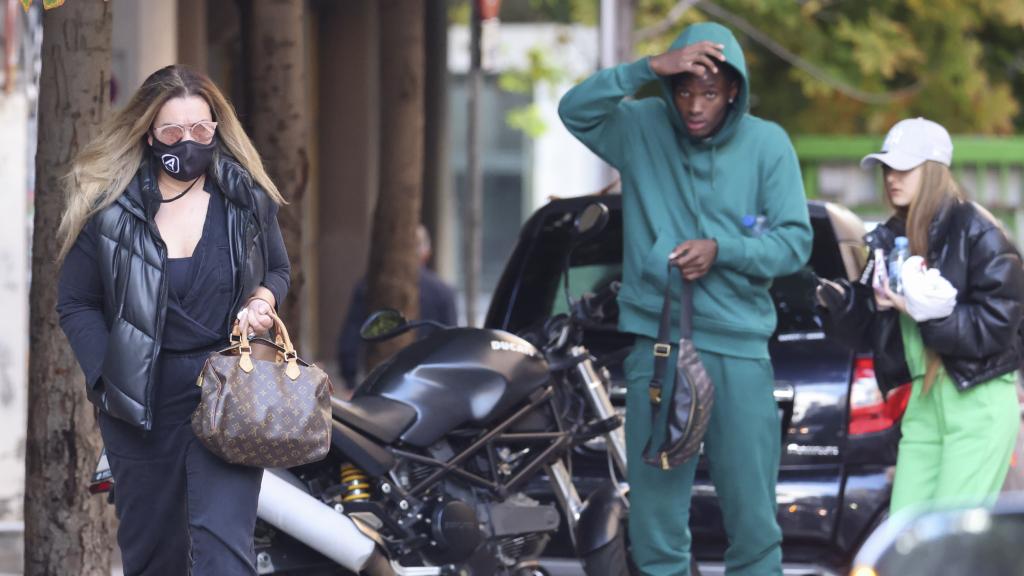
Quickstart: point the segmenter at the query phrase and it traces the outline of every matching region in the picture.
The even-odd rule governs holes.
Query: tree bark
[[[192,67],[205,73],[209,70],[208,12],[207,7],[207,0],[177,0],[177,7],[178,20],[177,27],[177,38],[178,62]]]
[[[249,47],[252,137],[270,177],[288,202],[279,212],[279,219],[291,266],[291,286],[286,300],[277,305],[292,334],[303,336],[301,298],[305,281],[302,253],[302,234],[304,197],[309,176],[308,131],[306,108],[306,77],[303,38],[304,0],[253,0],[251,7],[251,39]]]
[[[367,310],[371,312],[384,307],[395,308],[411,319],[419,317],[418,269],[419,258],[416,246],[416,229],[419,222],[422,198],[425,87],[424,22],[424,5],[422,0],[383,0],[379,2],[380,82],[380,186],[374,217],[368,272]],[[366,366],[368,371],[411,341],[413,334],[409,334],[368,347]]]
[[[105,498],[90,495],[86,488],[101,446],[92,405],[87,401],[83,376],[59,325],[55,309],[58,269],[54,260],[60,248],[56,233],[65,201],[59,182],[79,148],[97,133],[98,126],[108,112],[111,59],[111,4],[102,0],[78,0],[44,12],[36,175],[35,206],[30,297],[30,345],[24,543],[25,573],[29,575],[109,575],[111,552],[114,544],[113,511]]]

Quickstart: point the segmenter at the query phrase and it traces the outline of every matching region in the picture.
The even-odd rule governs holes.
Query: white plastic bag
[[[923,258],[919,256],[912,256],[905,261],[901,270],[904,296],[908,313],[915,321],[920,322],[944,318],[950,315],[955,307],[956,303],[957,290],[943,277],[938,269],[932,268],[926,268]]]

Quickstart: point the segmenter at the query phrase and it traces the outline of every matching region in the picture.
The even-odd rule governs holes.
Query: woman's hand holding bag
[[[203,388],[201,401],[192,418],[193,431],[209,450],[227,462],[259,467],[292,467],[317,461],[325,457],[330,447],[332,386],[328,376],[322,370],[299,359],[283,321],[270,309],[276,328],[276,341],[258,340],[276,351],[272,360],[255,359],[245,316],[233,331],[234,344],[209,356],[197,383]]]

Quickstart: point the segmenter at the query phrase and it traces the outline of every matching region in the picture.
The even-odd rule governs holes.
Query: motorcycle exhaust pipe
[[[352,520],[307,493],[296,478],[285,470],[264,470],[258,504],[257,516],[352,572],[358,573],[367,568],[376,550],[376,543],[361,531]]]

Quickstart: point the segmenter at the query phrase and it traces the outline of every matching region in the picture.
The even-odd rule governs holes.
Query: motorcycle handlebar
[[[620,281],[611,281],[595,293],[582,295],[578,300],[572,303],[570,315],[560,314],[546,320],[542,330],[538,335],[543,338],[542,343],[539,347],[543,349],[546,356],[551,360],[564,354],[571,346],[579,344],[582,337],[582,328],[601,326],[606,316],[604,307],[617,296],[621,285]]]
[[[574,317],[580,320],[592,322],[600,322],[604,317],[604,306],[616,297],[621,287],[621,282],[617,281],[612,281],[607,284],[597,292],[593,294],[584,294],[579,300],[574,310]]]

